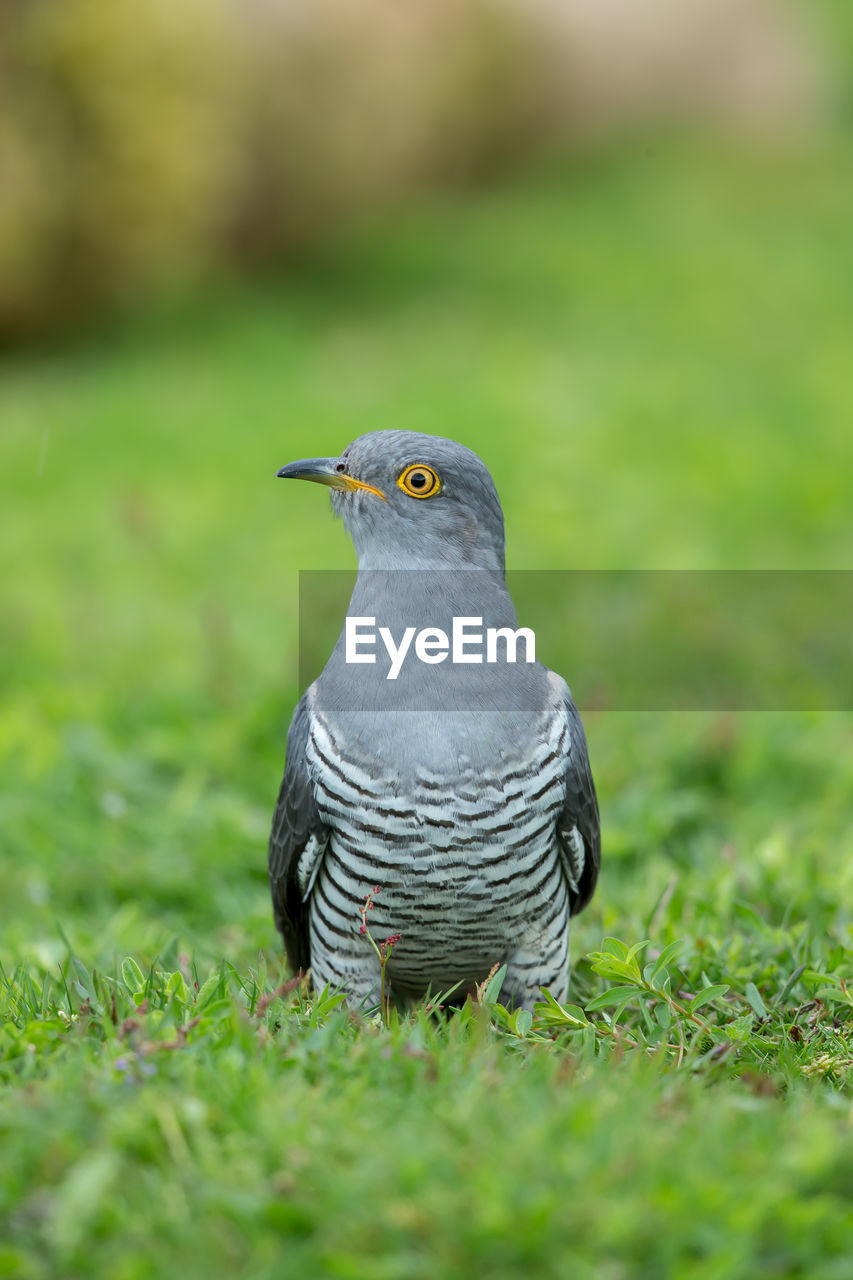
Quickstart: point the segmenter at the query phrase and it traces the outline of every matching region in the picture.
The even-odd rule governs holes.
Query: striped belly
[[[491,968],[520,950],[545,952],[556,937],[564,942],[568,923],[568,896],[556,842],[555,821],[563,802],[561,743],[546,740],[524,765],[450,778],[423,773],[405,781],[377,776],[345,759],[322,725],[315,725],[309,747],[319,809],[330,830],[330,840],[311,893],[312,964],[327,968],[325,980],[347,983],[373,959],[360,932],[364,900],[378,887],[366,921],[376,942],[398,933],[388,971],[395,989],[411,994],[481,981]]]

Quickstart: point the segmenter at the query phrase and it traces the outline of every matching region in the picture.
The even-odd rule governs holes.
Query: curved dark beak
[[[277,477],[310,480],[342,491],[364,490],[377,496],[383,500],[387,500],[384,494],[378,489],[349,475],[343,470],[341,460],[337,458],[317,458],[296,461],[284,466],[276,473]]]

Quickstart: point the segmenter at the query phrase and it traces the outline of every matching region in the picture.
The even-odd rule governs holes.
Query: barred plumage
[[[322,675],[301,700],[288,735],[287,763],[270,841],[270,878],[276,915],[293,967],[311,967],[314,986],[341,985],[354,1005],[378,999],[378,961],[361,932],[360,909],[375,886],[380,886],[369,918],[372,936],[400,935],[387,970],[396,995],[413,998],[460,983],[463,990],[481,982],[495,963],[508,965],[502,998],[530,1007],[543,986],[565,1001],[569,982],[568,917],[588,902],[595,884],[600,856],[597,807],[580,719],[564,680],[535,663],[535,670],[472,668],[454,682],[432,669],[412,674],[407,685],[374,684],[375,705],[357,699],[352,669],[345,667],[339,645]],[[458,585],[424,577],[439,551],[429,560],[420,546],[400,568],[417,574],[418,596],[429,597],[432,618],[450,609],[459,590],[500,621],[515,620],[502,580],[502,524],[497,555],[494,531],[464,564],[490,571],[487,583],[469,574]],[[458,445],[409,433],[387,432],[358,440],[343,457],[348,471],[389,493],[388,478],[380,468],[366,466],[382,443],[385,467],[394,473],[424,454],[439,475],[452,476],[450,461],[437,446],[471,456]],[[361,572],[350,612],[363,613],[391,600],[402,618],[406,584],[392,590]],[[345,511],[358,546],[359,518],[378,500],[357,492],[358,509]],[[360,560],[374,562],[374,534],[360,548]],[[453,542],[453,527],[444,522],[441,556]],[[470,502],[464,486],[445,484]]]

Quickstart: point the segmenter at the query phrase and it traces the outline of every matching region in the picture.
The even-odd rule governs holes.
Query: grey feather
[[[308,928],[308,885],[304,893],[299,883],[300,858],[313,846],[317,856],[313,876],[328,843],[328,829],[320,818],[308,769],[306,749],[309,731],[308,693],[298,703],[288,732],[285,770],[273,819],[268,852],[268,870],[276,925],[283,937],[289,962],[296,972],[310,967]]]
[[[566,794],[564,807],[558,818],[557,833],[571,891],[571,914],[577,914],[587,905],[594,893],[600,869],[601,853],[599,808],[590,768],[586,738],[581,719],[568,687],[565,685],[564,706],[569,725],[570,750],[566,758],[565,784]]]

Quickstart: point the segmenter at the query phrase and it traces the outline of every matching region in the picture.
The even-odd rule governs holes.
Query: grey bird
[[[581,719],[565,681],[536,661],[511,661],[508,634],[519,626],[504,574],[504,523],[496,487],[482,459],[461,444],[423,433],[387,429],[360,436],[337,457],[291,462],[277,476],[318,482],[331,488],[331,504],[352,538],[360,565],[347,616],[384,626],[398,647],[406,628],[414,628],[420,658],[410,651],[396,676],[379,642],[354,666],[344,629],[323,671],[301,698],[288,731],[286,764],[269,842],[269,874],[275,920],[294,971],[310,970],[313,986],[343,989],[352,1008],[379,1003],[380,965],[371,941],[398,934],[385,974],[398,1002],[448,990],[471,991],[498,965],[507,965],[500,999],[515,1007],[532,1008],[544,987],[563,1003],[569,990],[569,920],[592,898],[600,866],[599,812]],[[461,616],[495,629],[505,661],[476,659],[470,647],[440,658],[440,640]],[[377,887],[365,937],[361,909]]]

